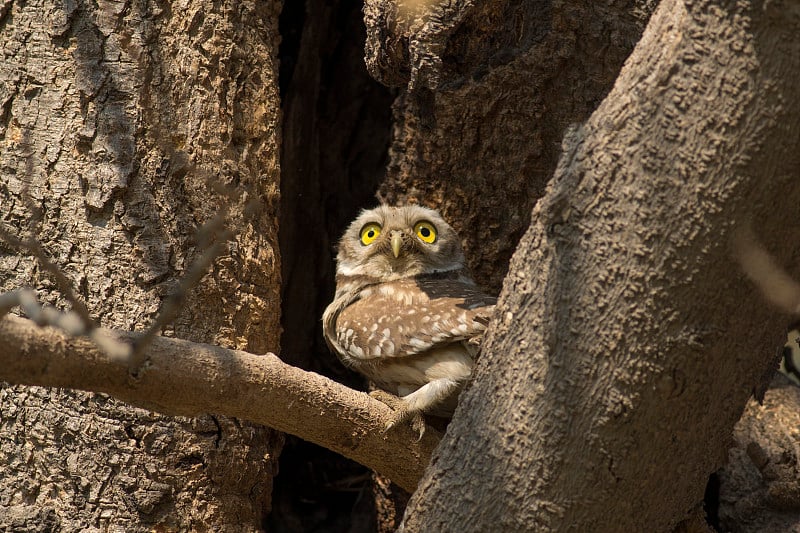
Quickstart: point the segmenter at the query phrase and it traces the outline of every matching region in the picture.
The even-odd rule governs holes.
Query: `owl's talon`
[[[421,440],[425,432],[426,426],[424,416],[419,412],[410,411],[404,408],[395,411],[389,422],[385,425],[384,432],[385,433],[395,427],[400,425],[405,422],[410,420],[410,425],[412,429],[418,435],[417,442]]]
[[[384,428],[384,433],[401,424],[406,421],[410,420],[411,427],[418,435],[417,441],[421,440],[425,432],[426,427],[424,417],[419,411],[412,411],[407,408],[406,403],[403,399],[399,397],[381,390],[374,390],[369,393],[370,396],[385,404],[394,411]]]
[[[411,420],[411,428],[418,434],[417,441],[418,442],[421,440],[426,430],[426,426],[424,417],[421,413],[417,412],[412,415]]]

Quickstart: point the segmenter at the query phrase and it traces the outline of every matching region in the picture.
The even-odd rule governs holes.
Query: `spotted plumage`
[[[394,207],[380,206],[372,210],[365,211],[351,224],[340,241],[337,262],[337,288],[335,298],[323,315],[323,327],[326,340],[344,364],[362,373],[382,389],[401,398],[391,404],[398,410],[389,426],[424,412],[444,416],[452,415],[459,392],[471,372],[477,349],[494,307],[495,299],[481,292],[469,275],[458,236],[436,211],[418,206]]]

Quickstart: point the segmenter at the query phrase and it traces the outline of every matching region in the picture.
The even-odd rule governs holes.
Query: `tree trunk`
[[[428,2],[432,15],[413,17],[398,10],[397,3],[390,0],[368,0],[364,9],[368,32],[366,60],[372,74],[389,85],[412,85],[414,90],[404,90],[393,106],[394,126],[387,177],[378,194],[387,203],[417,202],[440,209],[463,238],[469,264],[479,282],[495,293],[500,289],[513,251],[529,224],[531,210],[554,172],[564,129],[569,124],[585,119],[609,91],[623,62],[638,41],[651,9],[652,2],[633,0],[618,3],[485,0],[458,4]]]
[[[724,461],[732,429],[751,393],[775,361],[763,347],[782,345],[783,326],[733,260],[730,242],[735,227],[750,218],[769,249],[785,259],[785,243],[798,242],[797,228],[787,227],[786,216],[800,203],[800,189],[795,185],[800,129],[800,109],[790,103],[800,98],[800,48],[797,11],[765,4],[663,1],[608,97],[585,125],[569,132],[556,175],[532,215],[533,221],[515,255],[471,385],[463,394],[455,417],[409,505],[404,524],[405,531],[559,530],[598,531],[668,531],[699,505],[708,476]]]
[[[196,229],[227,205],[236,235],[202,281],[184,297],[178,316],[164,334],[261,353],[278,350],[280,277],[277,244],[278,156],[277,30],[278,2],[225,2],[157,7],[152,3],[67,2],[57,7],[40,2],[7,2],[0,6],[0,37],[6,62],[0,71],[0,194],[2,222],[17,234],[36,238],[51,258],[65,273],[99,325],[126,330],[146,329],[205,246]],[[275,431],[220,417],[173,418],[130,407],[101,395],[23,387],[2,388],[0,462],[4,465],[0,491],[0,529],[33,531],[120,528],[130,531],[172,529],[257,530],[269,507],[274,462],[283,440]],[[36,261],[0,245],[0,289],[34,286],[40,299],[63,308],[65,300]],[[214,191],[220,185],[260,201],[257,217],[244,218],[244,201]]]

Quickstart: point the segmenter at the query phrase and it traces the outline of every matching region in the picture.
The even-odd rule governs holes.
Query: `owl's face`
[[[337,274],[344,276],[367,276],[387,281],[431,273],[464,269],[464,257],[458,236],[451,226],[434,210],[415,205],[396,207],[382,205],[371,210],[364,210],[347,229],[339,244],[337,260]]]

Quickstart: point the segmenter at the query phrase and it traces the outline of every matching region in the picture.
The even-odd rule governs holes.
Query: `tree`
[[[2,224],[12,234],[35,239],[64,273],[95,322],[124,331],[146,328],[208,246],[224,245],[225,253],[197,286],[185,296],[178,315],[165,329],[167,335],[262,353],[279,349],[279,282],[276,217],[278,202],[278,102],[275,61],[278,3],[199,3],[180,10],[152,3],[6,2],[0,10],[3,54],[0,96]],[[128,530],[211,527],[240,531],[257,529],[270,501],[271,478],[284,437],[273,430],[211,414],[192,419],[166,417],[101,396],[57,389],[6,387],[2,393],[2,475],[0,529],[37,530],[100,528],[112,525]],[[5,291],[31,285],[45,302],[67,308],[67,291],[53,283],[45,268],[3,242],[0,283]],[[227,205],[227,223],[237,228],[230,240],[218,223],[199,243],[196,227],[210,221]],[[245,218],[243,193],[261,200],[262,214]],[[239,193],[233,199],[213,187]]]
[[[366,4],[368,68],[386,84],[405,86],[395,104],[393,144],[380,195],[390,201],[414,200],[440,207],[464,235],[479,277],[487,287],[499,287],[510,252],[516,248],[476,374],[411,501],[403,526],[407,531],[513,529],[670,530],[701,504],[707,477],[724,462],[732,427],[773,362],[765,347],[777,345],[780,319],[738,267],[730,247],[735,230],[751,220],[760,240],[785,264],[797,231],[785,219],[800,200],[794,177],[800,128],[796,107],[798,54],[796,10],[765,3],[664,0],[644,30],[650,2],[604,5],[491,2],[423,5],[402,9],[392,2],[374,0]],[[62,26],[82,54],[76,20],[97,20],[95,34],[107,57],[139,58],[134,71],[163,76],[157,90],[131,82],[145,112],[134,128],[90,131],[93,144],[115,133],[113,146],[128,138],[128,150],[91,151],[92,157],[110,157],[107,174],[113,185],[87,186],[88,225],[117,197],[128,206],[120,174],[187,194],[183,181],[207,183],[209,173],[238,193],[197,192],[198,220],[208,220],[215,201],[231,207],[226,227],[245,227],[205,279],[176,321],[175,336],[260,351],[275,344],[247,345],[277,300],[264,296],[261,313],[245,312],[237,300],[207,317],[208,303],[241,294],[219,280],[232,280],[276,295],[274,251],[265,270],[247,259],[275,246],[275,183],[257,179],[276,162],[274,47],[276,8],[245,7],[175,13],[140,7],[120,12],[78,7]],[[274,359],[163,339],[152,341],[146,387],[129,384],[128,368],[93,346],[6,316],[0,334],[10,349],[0,379],[107,391],[133,403],[148,403],[173,414],[216,411],[299,433],[360,460],[412,489],[439,437],[433,429],[420,444],[407,431],[376,438],[385,407],[327,381],[289,368]],[[36,125],[2,133],[16,144],[14,167],[23,176],[35,176],[37,156],[49,161],[46,147],[19,139]],[[3,219],[24,226],[18,205],[26,195],[46,203],[33,178],[27,188],[4,176],[4,198],[15,198],[16,215]],[[19,76],[12,101],[2,105],[8,125],[22,116],[18,94],[39,101],[27,78]],[[225,402],[231,388],[255,403],[259,381],[276,412],[261,414],[240,401]],[[201,119],[176,143],[181,122],[163,123],[178,102]],[[108,382],[95,383],[73,371],[79,360],[93,360]],[[34,234],[50,249],[47,226],[67,219],[46,209]],[[175,53],[151,54],[160,35],[173,50],[197,50],[194,63]],[[98,283],[77,284],[92,309],[107,309],[95,293]],[[240,192],[262,199],[259,217],[248,216]],[[164,388],[174,375],[193,376],[175,396]],[[125,94],[101,84],[102,102],[126,101]],[[326,412],[314,418],[292,418],[291,402],[305,398],[301,413]],[[376,464],[386,447],[409,460]],[[29,276],[14,262],[10,289]],[[234,525],[206,512],[196,523]],[[183,70],[196,75],[197,85],[178,84]],[[55,258],[61,265],[92,264],[72,261],[68,250]],[[185,237],[180,258],[199,255]],[[108,118],[126,107],[119,104],[95,114]],[[183,269],[171,267],[163,279],[178,279]],[[194,101],[181,90],[187,86],[201,92]],[[120,31],[133,21],[143,21],[135,32]],[[136,153],[126,168],[119,154]],[[192,298],[207,307],[193,314]],[[58,512],[37,518],[45,526]],[[302,384],[321,393],[308,398]],[[169,361],[185,361],[169,374]],[[190,370],[192,357],[207,362]],[[272,273],[256,284],[248,277]],[[189,29],[186,45],[178,28]],[[263,71],[249,65],[262,58]]]

